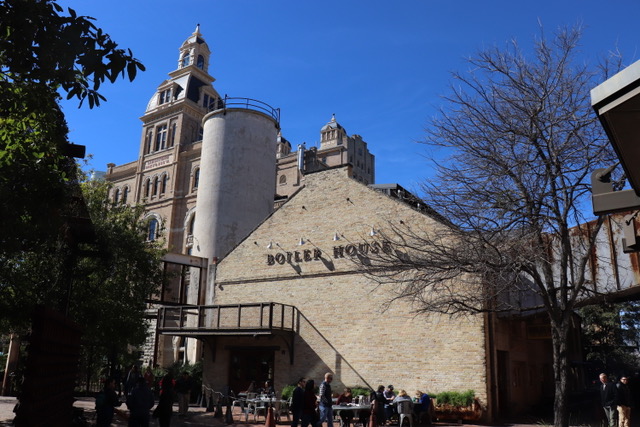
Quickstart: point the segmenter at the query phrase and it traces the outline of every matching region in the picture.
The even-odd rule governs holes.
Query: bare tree
[[[579,58],[580,28],[559,29],[550,40],[542,32],[535,42],[529,58],[514,40],[505,48],[489,48],[468,59],[468,71],[454,73],[451,90],[437,116],[430,121],[425,142],[436,165],[436,178],[424,184],[424,202],[434,210],[442,226],[430,228],[404,223],[390,223],[383,238],[390,241],[394,251],[382,252],[368,264],[368,273],[381,283],[393,283],[398,298],[412,299],[419,312],[435,312],[455,315],[502,311],[544,310],[548,315],[552,333],[555,387],[554,426],[568,426],[568,374],[567,341],[576,302],[590,292],[588,266],[602,218],[583,227],[589,214],[590,174],[594,169],[615,163],[615,156],[590,106],[589,91],[606,77],[608,68],[617,68],[617,59],[604,61],[592,69]]]

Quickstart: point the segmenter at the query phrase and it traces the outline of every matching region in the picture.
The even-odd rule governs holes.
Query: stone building
[[[272,380],[277,390],[303,376],[320,380],[325,371],[335,372],[334,388],[393,384],[412,393],[417,389],[429,392],[474,390],[485,410],[485,420],[511,412],[523,412],[553,392],[550,343],[545,321],[535,316],[524,320],[485,315],[456,319],[434,315],[414,315],[414,307],[402,300],[387,305],[395,289],[379,285],[360,271],[354,261],[366,259],[368,252],[389,250],[379,237],[391,222],[405,221],[436,229],[445,226],[398,185],[375,185],[375,159],[360,135],[349,135],[334,117],[321,129],[318,147],[298,144],[295,152],[280,130],[279,111],[259,101],[221,97],[212,85],[214,79],[209,73],[210,51],[198,29],[179,47],[178,68],[156,89],[144,113],[138,160],[119,166],[110,164],[105,178],[112,184],[110,196],[116,202],[145,204],[149,223],[148,239],[164,238],[169,252],[167,270],[183,273],[160,293],[160,303],[149,307],[152,330],[142,361],[167,366],[175,361],[203,361],[206,387],[220,391],[229,385],[235,392],[246,389],[250,381]]]

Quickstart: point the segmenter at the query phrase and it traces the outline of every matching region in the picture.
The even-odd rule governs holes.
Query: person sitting
[[[246,394],[251,393],[256,393],[258,392],[256,383],[255,381],[251,381],[249,386],[248,386],[247,390],[239,392],[242,393]]]
[[[429,426],[431,423],[431,400],[429,395],[419,390],[416,393],[416,402],[414,405],[414,410],[415,418],[419,424],[422,418],[422,417],[426,417],[426,422]]]
[[[338,396],[336,404],[339,405],[346,405],[352,403],[353,399],[352,393],[350,388],[345,388],[343,394]],[[353,412],[350,410],[344,410],[340,412],[340,417],[342,421],[342,426],[349,427],[353,419]]]
[[[400,424],[401,414],[407,414],[411,415],[413,410],[413,406],[414,406],[413,402],[406,392],[405,390],[400,390],[397,397],[394,400],[399,419],[399,426]]]
[[[265,381],[264,388],[261,389],[261,393],[268,396],[275,396],[276,393],[274,388],[270,381]]]

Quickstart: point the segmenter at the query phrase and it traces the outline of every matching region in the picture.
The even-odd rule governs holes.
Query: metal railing
[[[273,330],[296,331],[298,309],[294,306],[278,303],[264,302],[260,303],[199,306],[160,307],[158,313],[158,328],[160,332],[241,333],[269,332]]]
[[[271,107],[270,105],[258,100],[249,98],[233,97],[229,97],[225,95],[224,99],[219,99],[218,102],[214,103],[209,107],[209,111],[220,110],[220,109],[225,110],[231,108],[246,109],[260,112],[265,114],[274,119],[279,127],[280,123],[280,109]]]

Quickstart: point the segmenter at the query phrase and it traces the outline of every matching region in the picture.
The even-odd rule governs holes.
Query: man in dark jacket
[[[608,376],[604,373],[600,373],[599,378],[601,383],[600,392],[602,405],[607,418],[609,427],[616,427],[617,421],[617,389],[614,384],[608,381]]]
[[[154,405],[154,397],[152,392],[148,386],[146,381],[143,377],[139,377],[135,386],[131,391],[126,401],[127,406],[130,412],[128,427],[148,427],[150,422],[150,410]]]
[[[116,384],[116,380],[112,378],[108,378],[105,382],[104,390],[100,392],[96,398],[97,427],[103,427],[110,426],[114,416],[115,408],[121,405],[118,396],[115,391]]]
[[[630,412],[632,404],[632,400],[631,393],[630,389],[628,385],[628,378],[624,376],[620,378],[620,382],[616,385],[617,387],[617,395],[618,399],[617,402],[618,406],[617,407],[619,419],[619,427],[630,427]]]
[[[305,378],[300,378],[297,383],[297,385],[292,394],[291,405],[292,420],[291,427],[298,427],[302,414],[303,403],[304,397],[304,389],[306,382]]]

